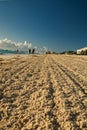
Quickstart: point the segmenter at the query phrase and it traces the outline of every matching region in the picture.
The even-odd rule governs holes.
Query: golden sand
[[[87,130],[87,57],[85,56],[65,55],[54,55],[50,54],[52,55],[18,55],[4,56],[0,56],[0,130]]]

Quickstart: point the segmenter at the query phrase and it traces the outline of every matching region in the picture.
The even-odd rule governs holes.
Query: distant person
[[[35,52],[35,49],[32,49],[32,54],[36,53]]]
[[[17,55],[19,51],[17,48]]]
[[[31,54],[31,49],[29,49],[29,54]]]

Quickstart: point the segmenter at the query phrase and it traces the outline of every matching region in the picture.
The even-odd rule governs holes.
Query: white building
[[[83,51],[83,53],[87,51],[87,47],[85,47],[77,50],[77,54],[82,54]]]

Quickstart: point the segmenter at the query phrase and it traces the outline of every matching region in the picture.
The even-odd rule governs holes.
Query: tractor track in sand
[[[68,60],[73,58],[73,62],[77,65],[78,57],[73,56],[69,57],[69,56],[47,55],[35,55],[27,56],[26,55],[22,57],[18,57],[17,60],[12,59],[14,58],[9,59],[9,62],[5,60],[5,64],[3,61],[4,66],[3,67],[1,63],[0,74],[1,77],[0,82],[0,130],[87,130],[87,86],[86,77],[85,77],[81,74],[79,70],[78,65],[76,66],[77,70],[74,72],[74,65],[73,63],[71,67],[67,64],[71,61]],[[82,57],[81,61],[86,63],[84,59],[87,59],[84,57]],[[66,63],[63,58],[65,57],[67,59]],[[82,63],[79,67],[81,66],[82,69]]]

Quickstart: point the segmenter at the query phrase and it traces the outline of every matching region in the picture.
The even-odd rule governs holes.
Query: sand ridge
[[[85,56],[81,56],[55,55],[16,55],[8,58],[2,57],[0,57],[0,112],[0,130],[86,130],[87,128],[87,57]]]

